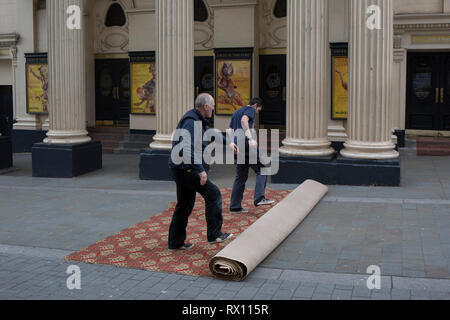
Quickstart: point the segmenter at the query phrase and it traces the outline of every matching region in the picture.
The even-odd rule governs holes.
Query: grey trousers
[[[245,186],[248,179],[249,168],[252,168],[257,175],[256,180],[256,185],[254,195],[254,203],[255,205],[264,199],[267,180],[267,176],[261,176],[261,170],[264,166],[258,160],[258,164],[236,164],[236,175],[233,187],[230,206],[230,210],[234,211],[242,209],[242,205],[243,195],[245,190]]]

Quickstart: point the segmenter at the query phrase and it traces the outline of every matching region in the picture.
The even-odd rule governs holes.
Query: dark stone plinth
[[[31,152],[33,145],[37,143],[41,143],[46,137],[47,131],[37,130],[13,130],[12,135],[13,153],[27,153]]]
[[[0,169],[2,169],[9,168],[13,166],[12,145],[12,138],[9,136],[0,136]]]
[[[401,178],[401,170],[400,159],[390,160],[367,160],[351,159],[340,156],[324,158],[304,158],[280,156],[280,168],[278,174],[272,177],[272,183],[295,184],[300,184],[309,179],[314,180],[326,185],[372,186],[400,186]]]
[[[67,145],[55,145],[40,143],[34,145],[32,149],[32,165],[33,177],[60,178],[71,178],[92,172],[102,168],[102,146],[100,142],[88,142],[90,143]]]
[[[172,179],[168,165],[169,156],[171,152],[169,151],[163,151],[157,150],[147,149],[141,151],[140,156],[140,162],[139,166],[140,170],[140,179],[143,180],[171,181]]]
[[[406,134],[405,130],[395,130],[395,134],[397,137],[397,148],[404,148],[406,144]]]

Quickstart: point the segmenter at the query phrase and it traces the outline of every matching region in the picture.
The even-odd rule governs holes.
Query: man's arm
[[[223,139],[224,139],[224,143],[232,149],[234,150],[235,154],[239,153],[239,149],[237,145],[233,142],[234,139],[233,134],[233,130],[232,128],[228,128],[226,131],[226,134]]]
[[[255,147],[257,146],[257,143],[255,139],[254,140],[250,130],[249,121],[250,120],[248,116],[244,115],[241,120],[241,124],[246,137],[248,138],[250,146]]]

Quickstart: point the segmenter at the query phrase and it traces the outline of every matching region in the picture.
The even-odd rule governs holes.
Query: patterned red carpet
[[[203,199],[198,195],[195,207],[190,217],[187,232],[187,242],[195,243],[193,250],[172,252],[168,251],[167,246],[168,230],[176,203],[171,203],[168,209],[158,215],[98,242],[82,250],[65,257],[64,260],[69,260],[92,264],[102,264],[130,268],[198,276],[212,276],[208,266],[210,259],[225,247],[230,242],[219,244],[209,245],[206,238],[206,225]],[[253,207],[253,190],[245,190],[243,206],[250,210],[249,214],[230,214],[229,205],[231,193],[231,189],[222,189],[224,221],[222,231],[234,233],[234,239],[277,203],[288,195],[291,191],[278,191],[267,189],[266,198],[277,200],[273,206]]]

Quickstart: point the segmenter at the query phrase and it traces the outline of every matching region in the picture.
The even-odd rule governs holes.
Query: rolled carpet
[[[210,271],[217,278],[234,281],[242,281],[246,277],[276,248],[280,245],[305,218],[328,192],[328,188],[320,183],[311,180],[307,180],[258,220],[250,227],[215,256],[211,260],[209,264]]]

